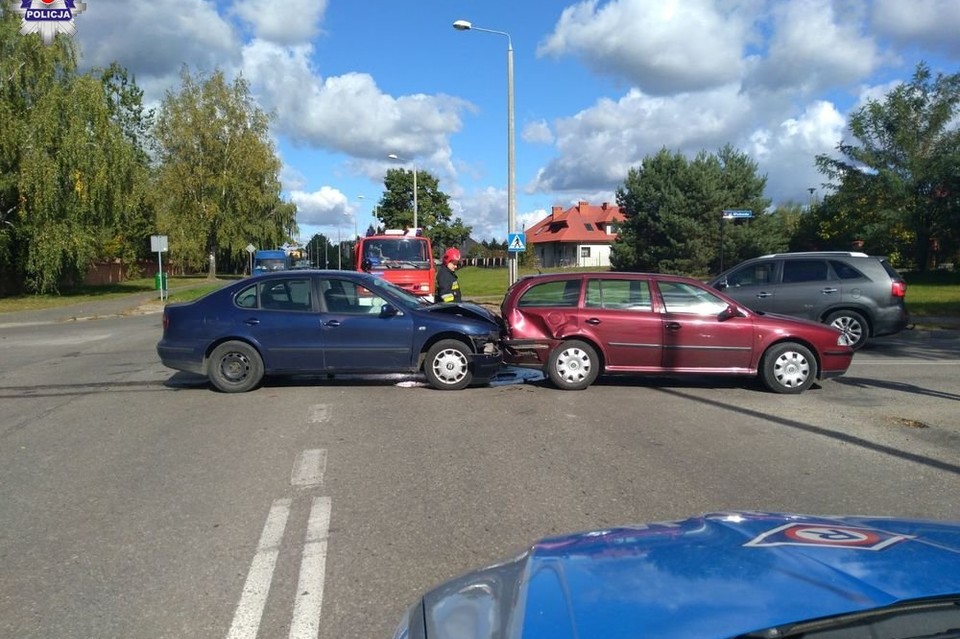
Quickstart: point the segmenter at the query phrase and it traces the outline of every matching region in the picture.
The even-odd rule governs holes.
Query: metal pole
[[[508,89],[508,233],[515,233],[515,208],[516,204],[515,183],[514,121],[514,81],[513,50],[511,37],[507,35],[508,40],[507,63],[508,69],[507,73]],[[516,252],[509,252],[508,272],[508,286],[513,284],[518,280]]]
[[[339,222],[338,224],[338,270],[342,270],[342,249],[341,228]]]
[[[413,228],[418,229],[418,206],[417,167],[415,163],[413,165]]]

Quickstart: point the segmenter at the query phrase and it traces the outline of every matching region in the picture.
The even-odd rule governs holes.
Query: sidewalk
[[[141,293],[104,300],[87,301],[71,305],[26,311],[0,313],[0,328],[29,325],[51,324],[107,318],[147,312],[162,312],[163,304],[159,298],[159,292],[155,292]]]

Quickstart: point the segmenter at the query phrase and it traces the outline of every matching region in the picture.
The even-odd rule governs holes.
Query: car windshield
[[[414,295],[393,283],[379,277],[373,278],[377,286],[387,291],[392,294],[399,306],[406,309],[411,309],[420,307],[431,304],[428,300]]]
[[[373,267],[389,268],[396,265],[408,264],[419,265],[429,262],[431,258],[427,249],[427,243],[424,238],[412,237],[399,237],[397,238],[384,238],[366,243],[364,247],[363,258],[369,261]]]

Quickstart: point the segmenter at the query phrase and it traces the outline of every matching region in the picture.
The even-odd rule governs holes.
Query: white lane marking
[[[327,552],[327,543],[331,514],[331,497],[316,497],[313,502],[307,528],[289,639],[314,639],[318,638],[325,577],[325,564]]]
[[[311,423],[322,423],[329,420],[329,406],[325,404],[317,404],[310,407],[308,421]]]
[[[272,504],[254,557],[228,635],[228,639],[256,639],[277,559],[282,538],[291,507],[292,499],[276,499]]]
[[[322,482],[326,464],[326,449],[310,449],[302,452],[295,466],[291,475],[291,485],[306,487],[320,485]]]

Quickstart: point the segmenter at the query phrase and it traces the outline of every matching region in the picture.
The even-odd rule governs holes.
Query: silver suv
[[[898,333],[909,325],[909,316],[905,304],[906,283],[885,258],[857,252],[839,252],[825,251],[772,254],[747,260],[726,271],[711,281],[711,285],[753,310],[810,319],[832,325],[843,332],[849,345],[858,350],[871,337]]]

